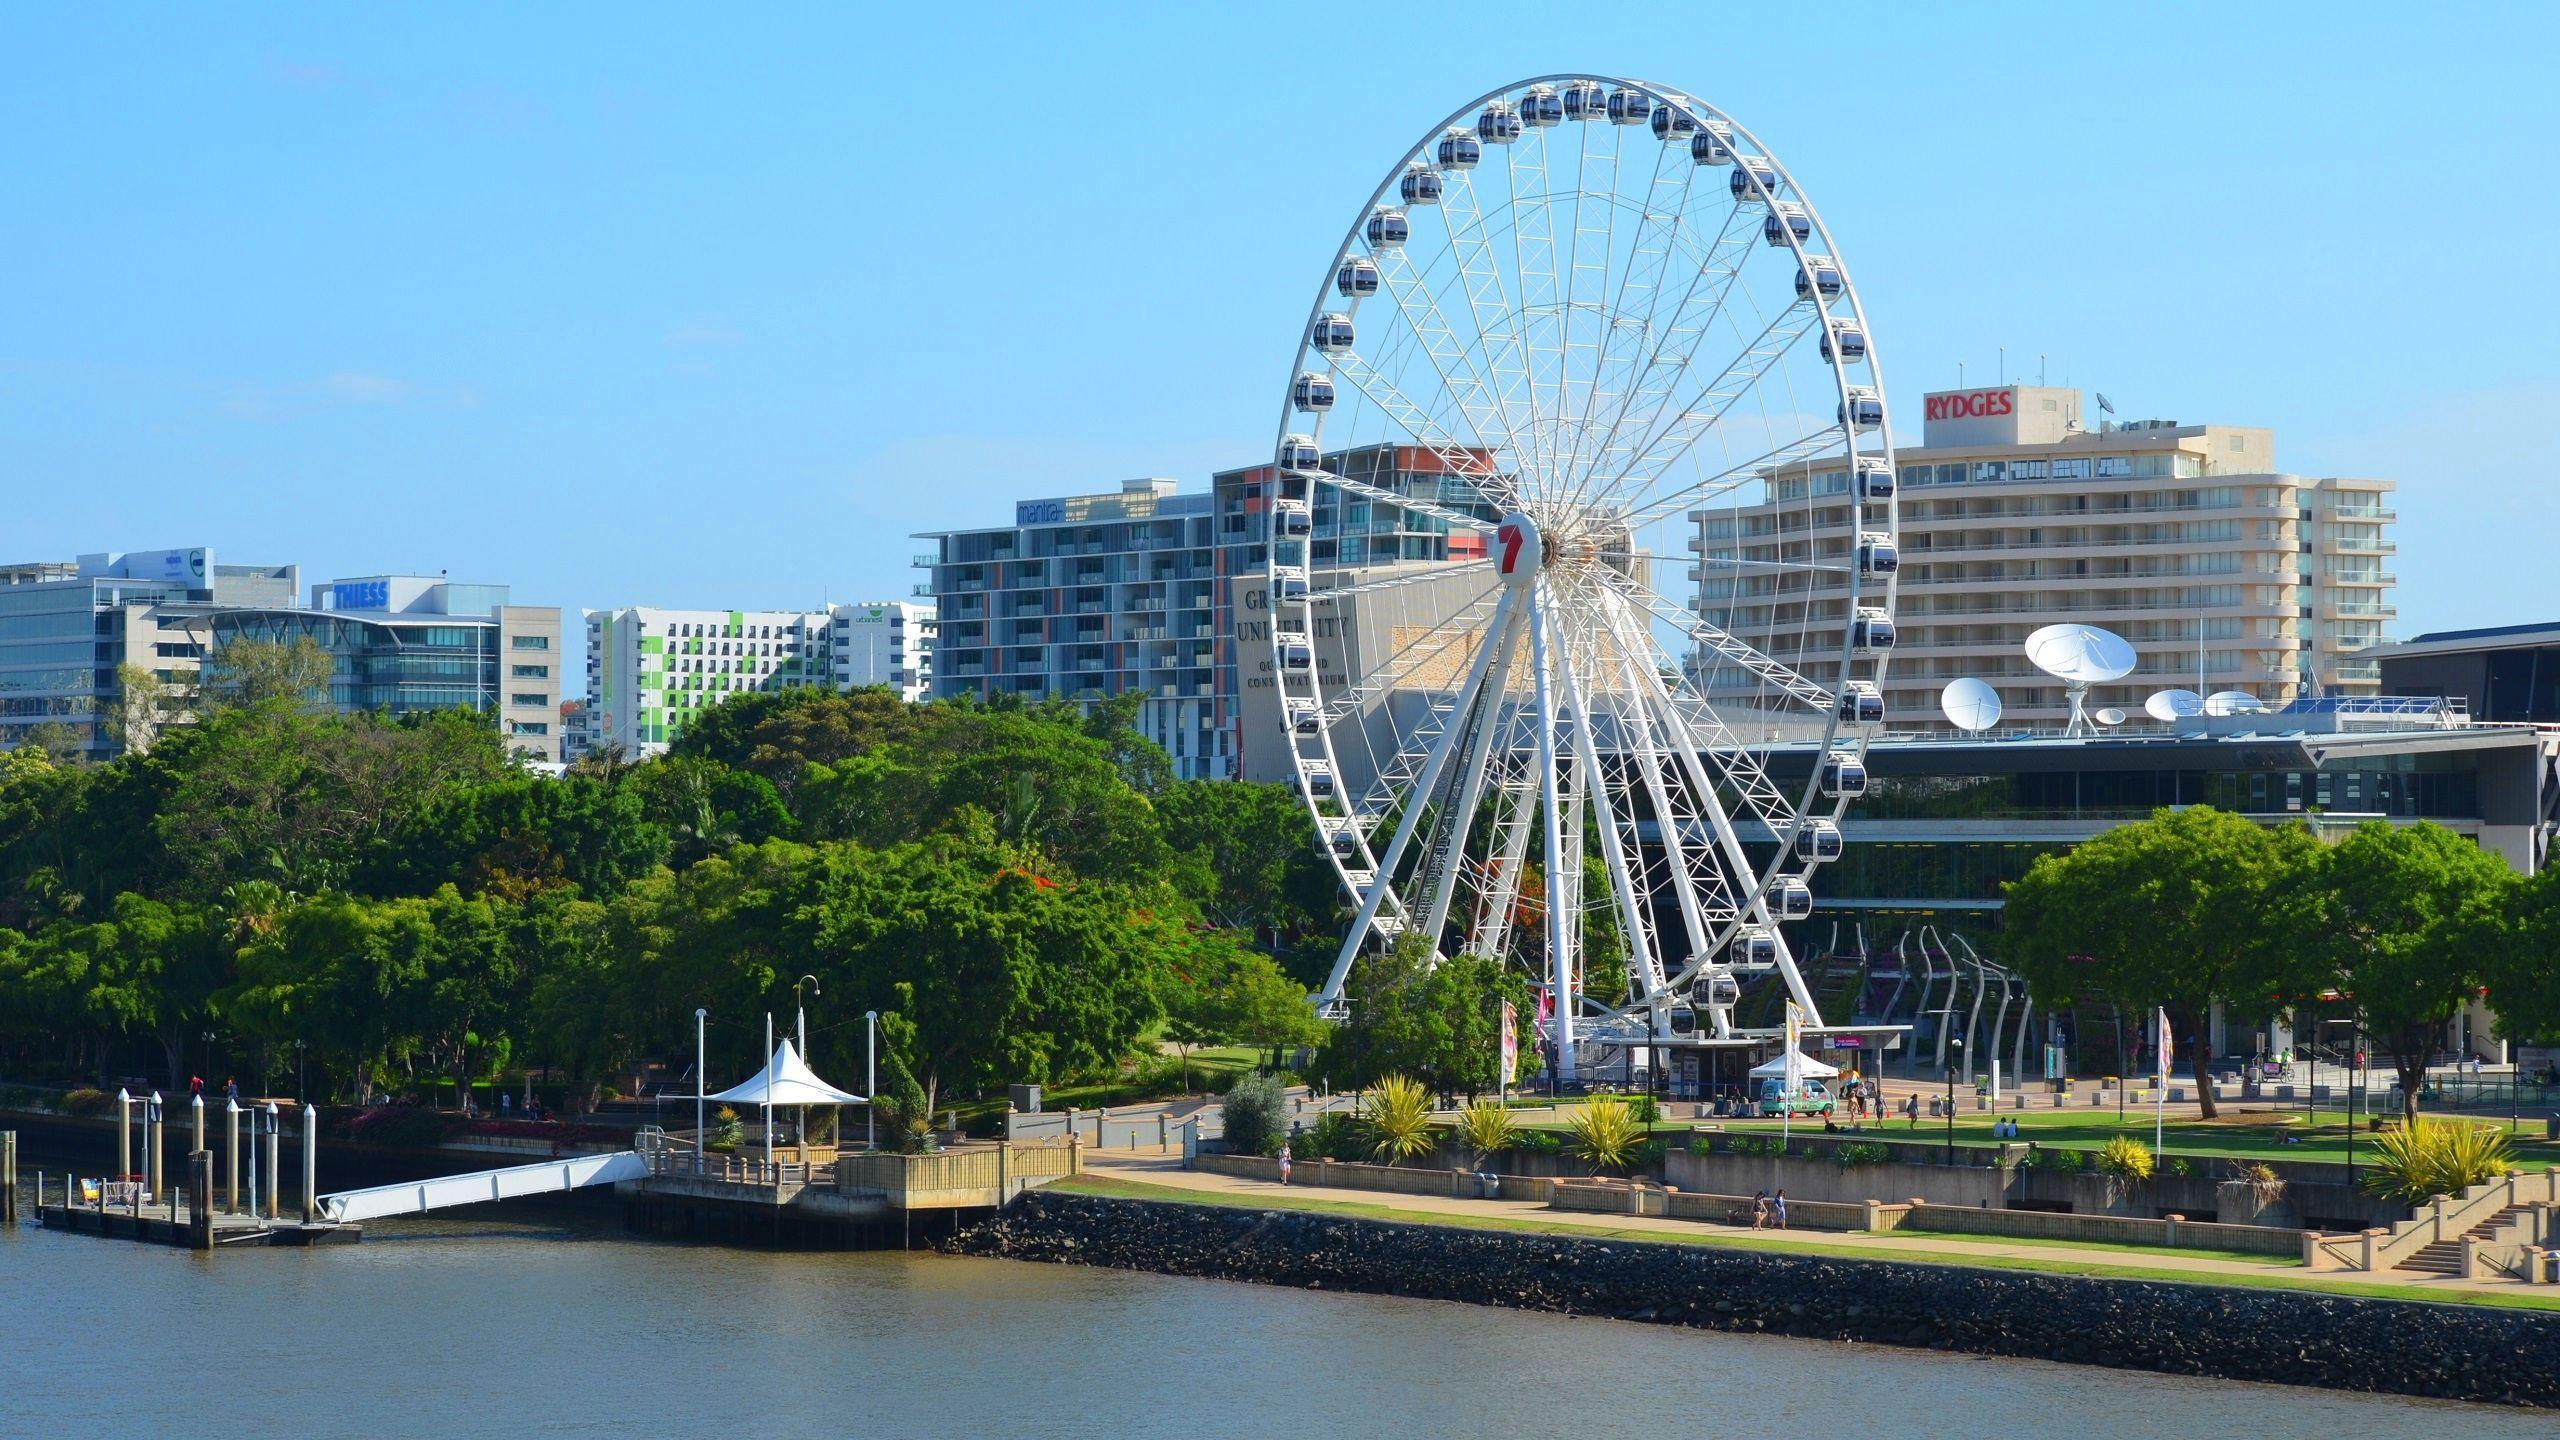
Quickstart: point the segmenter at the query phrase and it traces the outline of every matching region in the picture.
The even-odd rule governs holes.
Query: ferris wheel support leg
[[[1660,738],[1664,733],[1647,713],[1634,662],[1623,625],[1613,624],[1611,631],[1618,639],[1623,657],[1620,668],[1629,693],[1637,697],[1635,712],[1641,728],[1635,740],[1639,767],[1656,816],[1660,818],[1660,831],[1667,869],[1670,874],[1692,957],[1705,956],[1709,946],[1709,929],[1700,906],[1683,829],[1686,812],[1676,809],[1662,771]],[[1730,1032],[1729,1020],[1719,1010],[1719,1034]],[[1662,960],[1658,946],[1655,959]]]
[[[1517,591],[1506,590],[1497,602],[1486,641],[1480,645],[1454,703],[1449,722],[1436,737],[1388,847],[1382,855],[1359,913],[1349,929],[1317,1001],[1327,1005],[1338,999],[1352,963],[1372,927],[1383,902],[1390,896],[1396,871],[1461,734],[1466,730],[1465,718],[1481,692],[1486,673],[1499,647],[1494,639],[1507,633]]]
[[[1494,629],[1490,643],[1495,651],[1495,661],[1483,691],[1485,712],[1478,721],[1466,756],[1462,761],[1461,782],[1454,810],[1443,822],[1451,832],[1450,852],[1438,859],[1440,867],[1433,880],[1423,932],[1437,944],[1446,926],[1465,855],[1467,839],[1482,801],[1490,756],[1496,736],[1508,723],[1502,713],[1503,698],[1507,693],[1522,617],[1515,611],[1506,623]]]
[[[1530,603],[1529,622],[1538,717],[1537,758],[1540,774],[1546,937],[1558,1080],[1568,1082],[1575,1080],[1574,1023],[1578,989],[1572,944],[1577,917],[1567,911],[1571,892],[1564,881],[1563,811],[1558,792],[1554,694],[1546,586],[1541,580]]]
[[[1593,808],[1609,880],[1621,913],[1621,925],[1638,967],[1638,974],[1647,1003],[1659,999],[1665,986],[1665,976],[1648,939],[1643,900],[1636,890],[1602,774],[1584,693],[1569,653],[1561,650],[1555,659],[1568,706],[1575,719],[1575,750],[1587,777],[1585,787]]]
[[[1675,758],[1689,774],[1708,813],[1711,828],[1734,877],[1748,877],[1755,873],[1741,844],[1689,728],[1656,675],[1644,674],[1648,693],[1674,743]],[[1749,907],[1754,919],[1778,935],[1777,962],[1783,980],[1811,1026],[1819,1028],[1824,1024],[1820,1011],[1794,962],[1792,952],[1768,912],[1765,895],[1755,895]]]

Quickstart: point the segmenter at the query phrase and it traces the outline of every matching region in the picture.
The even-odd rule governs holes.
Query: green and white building
[[[616,745],[633,757],[662,753],[696,713],[741,693],[816,687],[892,686],[910,701],[928,694],[932,607],[910,602],[845,604],[812,611],[682,610],[641,607],[586,611],[588,707],[584,726],[594,745]]]

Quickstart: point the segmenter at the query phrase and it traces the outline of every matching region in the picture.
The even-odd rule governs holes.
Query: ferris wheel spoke
[[[1311,586],[1307,599],[1311,603],[1330,603],[1386,591],[1442,582],[1455,575],[1493,572],[1493,562],[1488,559],[1444,564],[1414,561],[1421,573],[1402,575],[1338,586]],[[1757,564],[1775,562],[1740,562]]]
[[[1539,473],[1553,475],[1559,436],[1539,399],[1545,371],[1552,369],[1560,378],[1564,368],[1561,342],[1540,347],[1542,333],[1552,340],[1564,317],[1559,314],[1553,213],[1555,198],[1548,190],[1547,129],[1533,127],[1521,142],[1504,148],[1511,193],[1516,198],[1511,229],[1517,285],[1516,307],[1510,323],[1521,340],[1526,369],[1520,386],[1528,407]]]
[[[1625,463],[1604,481],[1613,489],[1648,467],[1659,469],[1674,465],[1740,401],[1757,387],[1764,376],[1820,321],[1820,311],[1811,305],[1797,305],[1779,313],[1740,353],[1701,388],[1663,418],[1629,454]]]
[[[1619,592],[1641,603],[1659,619],[1728,662],[1747,671],[1812,710],[1827,712],[1835,706],[1837,697],[1833,691],[1693,613],[1677,609],[1650,592]]]
[[[1460,645],[1476,635],[1482,607],[1499,596],[1501,587],[1491,585],[1441,614],[1435,622],[1399,640],[1390,639],[1394,648],[1367,668],[1363,680],[1339,687],[1331,701],[1318,712],[1327,724],[1374,703],[1381,696],[1413,679],[1424,666],[1446,667],[1449,647]]]
[[[1447,473],[1461,477],[1480,488],[1497,473],[1494,457],[1480,446],[1471,446],[1442,430],[1433,415],[1398,389],[1385,373],[1353,349],[1335,357],[1335,376],[1349,381],[1369,402],[1402,427],[1415,444],[1430,451],[1447,469]]]
[[[1735,876],[1746,877],[1755,874],[1730,815],[1726,812],[1704,763],[1686,730],[1685,722],[1657,681],[1654,685],[1655,699],[1661,704],[1675,739],[1675,756],[1690,773],[1709,815],[1716,840]],[[1775,962],[1789,991],[1815,1026],[1822,1024],[1818,1006],[1793,960],[1790,950],[1768,912],[1765,886],[1754,886],[1750,909],[1753,920],[1769,931],[1775,942]],[[1687,979],[1706,964],[1703,956],[1675,984]],[[1781,854],[1794,837],[1783,833],[1777,836]]]
[[[1716,756],[1718,772],[1732,789],[1735,802],[1752,818],[1781,831],[1793,825],[1796,813],[1785,794],[1771,779],[1755,751],[1743,744],[1715,709],[1704,704],[1679,709],[1675,715],[1685,742],[1702,755]],[[1646,625],[1633,600],[1622,595],[1614,597],[1609,606],[1610,623],[1631,634],[1641,634]],[[1649,696],[1658,689],[1668,704],[1679,704],[1661,676],[1648,668],[1638,678],[1639,687]]]
[[[1750,229],[1739,205],[1726,210],[1714,239],[1682,287],[1667,316],[1660,312],[1664,278],[1670,258],[1684,232],[1689,191],[1684,181],[1680,211],[1669,217],[1670,235],[1662,242],[1654,273],[1644,293],[1647,301],[1640,337],[1615,411],[1606,430],[1613,442],[1600,447],[1573,480],[1585,492],[1609,482],[1629,468],[1617,460],[1628,448],[1615,437],[1642,432],[1641,422],[1658,411],[1689,366],[1708,329],[1704,320],[1689,320],[1694,299],[1702,286],[1718,280],[1716,309],[1739,276],[1750,247]]]
[[[1605,223],[1601,236],[1598,290],[1592,297],[1598,332],[1575,433],[1575,446],[1566,459],[1566,474],[1579,476],[1584,470],[1583,443],[1593,436],[1595,420],[1601,410],[1611,368],[1614,343],[1625,323],[1629,290],[1646,250],[1646,237],[1656,223],[1649,204],[1639,208],[1632,252],[1623,266],[1617,264],[1616,227],[1620,210],[1627,208],[1615,190],[1623,148],[1624,127],[1611,125],[1610,190],[1609,201],[1600,207]],[[1647,199],[1664,187],[1664,172],[1671,160],[1671,146],[1656,146],[1654,170],[1647,187]],[[1608,285],[1613,267],[1617,282],[1613,293]],[[1694,165],[1683,178],[1683,185],[1694,179]],[[1576,257],[1577,292],[1581,265]],[[1653,276],[1657,284],[1661,266],[1656,265]],[[1577,208],[1577,245],[1581,232]]]
[[[1465,419],[1475,443],[1489,446],[1494,428],[1500,427],[1516,454],[1518,444],[1493,396],[1491,384],[1443,314],[1437,296],[1411,262],[1402,244],[1371,251],[1380,266],[1382,284],[1402,319],[1431,360],[1454,410]]]
[[[1457,171],[1446,186],[1442,206],[1459,281],[1476,334],[1479,365],[1493,380],[1495,405],[1520,465],[1532,465],[1538,453],[1538,438],[1533,409],[1524,441],[1516,411],[1519,387],[1531,369],[1524,338],[1510,322],[1513,312],[1508,290],[1485,227],[1485,217],[1471,171]],[[1516,206],[1509,229],[1517,234]]]
[[[1657,478],[1633,497],[1626,523],[1636,530],[1716,501],[1754,479],[1789,465],[1840,448],[1844,431],[1837,424],[1825,426],[1655,497],[1651,492],[1663,483]]]
[[[1464,529],[1489,534],[1496,528],[1496,522],[1360,481],[1353,480],[1330,471],[1311,470],[1301,472],[1315,482],[1414,514],[1427,516]]]

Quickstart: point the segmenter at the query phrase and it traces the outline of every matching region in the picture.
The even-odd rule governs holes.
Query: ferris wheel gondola
[[[1796,965],[1784,927],[1813,915],[1819,869],[1844,853],[1840,814],[1867,786],[1866,739],[1881,721],[1899,560],[1889,415],[1867,318],[1839,247],[1804,189],[1754,133],[1700,99],[1650,82],[1566,73],[1506,85],[1455,109],[1394,160],[1331,255],[1289,368],[1266,519],[1269,670],[1280,740],[1353,915],[1317,1002],[1338,1012],[1356,959],[1406,936],[1436,957],[1477,952],[1530,966],[1552,1004],[1552,1054],[1570,1079],[1580,1041],[1633,1045],[1693,1034],[1733,1042],[1758,1034],[1739,1008],[1754,981],[1779,984],[1818,1029],[1821,1010]],[[1764,560],[1712,544],[1714,515],[1768,499],[1805,538]]]

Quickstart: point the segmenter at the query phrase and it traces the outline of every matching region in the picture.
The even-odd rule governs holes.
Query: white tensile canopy
[[[1799,1078],[1834,1078],[1840,1073],[1837,1068],[1804,1055],[1799,1051],[1794,1054],[1794,1074]],[[1785,1078],[1789,1072],[1789,1055],[1782,1053],[1751,1069],[1750,1076]]]
[[[836,1088],[815,1075],[790,1040],[785,1038],[776,1048],[768,1065],[755,1076],[731,1089],[706,1097],[709,1101],[732,1102],[780,1107],[865,1103],[865,1098]]]

